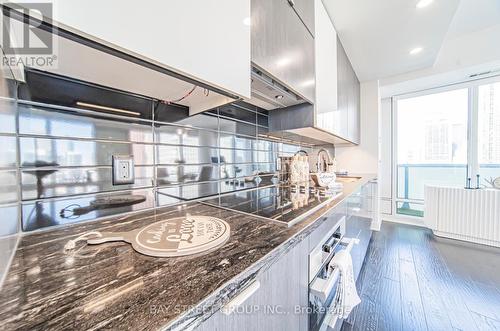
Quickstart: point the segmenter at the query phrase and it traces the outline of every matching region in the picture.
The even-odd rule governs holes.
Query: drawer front
[[[372,232],[370,228],[371,226],[371,219],[366,218],[357,216],[352,216],[346,223],[346,232],[345,236],[351,238],[355,238],[359,239],[359,243],[352,248],[351,254],[353,262],[353,267],[356,280],[362,268],[363,263],[371,237]]]
[[[199,326],[196,330],[209,331],[217,330],[224,331],[230,331],[234,330],[247,331],[279,330],[296,331],[307,330],[308,320],[307,310],[300,314],[295,312],[295,307],[307,307],[308,299],[308,240],[307,238],[284,254],[267,269],[262,271],[257,277],[256,282],[260,282],[258,288],[254,290],[242,300],[237,299],[243,292],[236,296],[236,301],[240,303],[233,313],[228,314],[225,308],[217,312]]]
[[[323,223],[310,234],[309,241],[309,251],[311,251],[319,244],[323,242],[322,240],[327,233],[336,225],[338,221],[340,221],[342,217],[346,216],[347,209],[347,205],[344,203],[341,204],[322,217]]]

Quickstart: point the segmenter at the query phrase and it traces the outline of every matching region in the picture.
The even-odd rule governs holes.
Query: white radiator
[[[491,189],[471,190],[460,188],[425,186],[425,224],[438,236],[445,237],[500,247],[500,191]]]

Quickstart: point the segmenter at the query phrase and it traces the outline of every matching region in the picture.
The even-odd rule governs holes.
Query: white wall
[[[3,214],[0,226],[0,290],[10,266],[13,257],[16,251],[17,244],[19,240],[19,230],[18,226],[19,222],[17,213],[7,213],[11,216]],[[9,93],[7,82],[4,76],[12,78],[7,70],[2,70],[0,73],[0,97],[5,98],[2,102],[2,111],[6,110],[9,98],[12,97]],[[3,49],[0,48],[0,54],[3,59]],[[10,209],[12,207],[5,208],[4,205],[3,211]]]
[[[351,173],[378,173],[379,147],[379,132],[378,128],[379,124],[379,112],[380,106],[379,85],[378,81],[361,82],[360,93],[360,143],[358,146],[342,147],[336,147],[337,170],[343,169],[347,170]]]

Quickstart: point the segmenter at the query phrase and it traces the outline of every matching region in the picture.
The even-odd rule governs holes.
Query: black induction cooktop
[[[321,190],[311,186],[302,186],[275,185],[249,190],[236,192],[224,195],[204,201],[205,203],[223,208],[230,209],[275,221],[290,226],[300,221],[306,216],[318,209],[331,200],[339,196],[341,192]]]

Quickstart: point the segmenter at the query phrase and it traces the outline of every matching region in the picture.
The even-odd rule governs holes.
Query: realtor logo
[[[48,2],[38,2],[16,3],[9,2],[2,5],[2,35],[1,45],[3,52],[2,67],[11,67],[20,65],[42,69],[47,67],[54,68],[57,57],[54,51],[55,47],[55,35],[53,34],[51,25],[46,25],[42,29],[43,21],[47,21],[47,18],[52,18],[53,12],[53,4]]]

